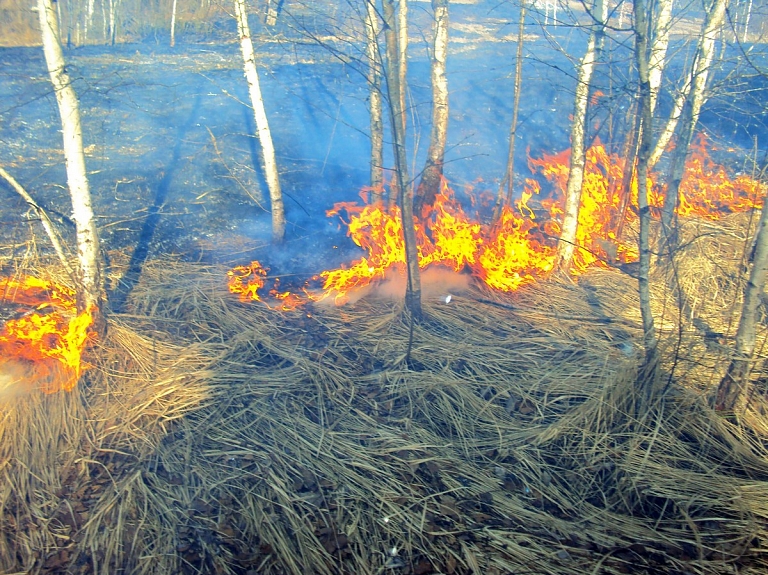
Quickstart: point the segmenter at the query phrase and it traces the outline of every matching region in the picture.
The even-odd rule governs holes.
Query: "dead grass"
[[[765,428],[758,396],[739,427],[720,418],[707,407],[703,394],[719,376],[729,339],[713,347],[686,316],[679,330],[667,272],[659,269],[654,287],[665,350],[677,350],[675,381],[667,398],[641,409],[635,390],[641,343],[634,279],[614,270],[597,270],[575,283],[546,283],[509,297],[475,288],[448,303],[425,301],[426,321],[415,327],[410,364],[404,362],[410,330],[397,304],[363,299],[349,307],[285,313],[238,301],[225,292],[224,269],[170,261],[149,262],[124,314],[112,316],[108,337],[88,352],[89,370],[75,393],[47,396],[31,393],[6,400],[0,425],[0,570],[36,573],[356,573],[735,573],[762,573],[768,513],[768,470],[763,443]],[[685,230],[685,254],[678,259],[678,277],[694,314],[715,330],[727,327],[743,283],[739,260],[743,223],[735,220],[718,227],[701,226]],[[29,258],[29,272],[51,273],[47,264]]]

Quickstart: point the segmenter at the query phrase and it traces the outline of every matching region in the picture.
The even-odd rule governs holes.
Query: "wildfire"
[[[534,176],[526,181],[521,199],[513,207],[505,206],[498,221],[492,225],[482,223],[479,217],[470,217],[454,197],[446,182],[432,207],[415,223],[420,268],[439,266],[471,274],[493,289],[510,292],[544,277],[554,268],[557,241],[564,212],[564,193],[568,177],[570,150],[528,161]],[[636,220],[637,184],[632,180],[628,190],[623,189],[624,161],[597,141],[587,152],[576,242],[579,248],[575,252],[571,273],[578,275],[591,267],[636,261],[638,248],[616,236],[620,220],[632,224]],[[286,310],[298,307],[309,301],[331,298],[340,305],[346,302],[350,293],[375,281],[382,280],[391,269],[405,269],[405,253],[399,208],[348,202],[336,204],[326,215],[340,217],[347,226],[349,238],[367,254],[346,267],[321,272],[316,278],[322,282],[322,292],[313,295],[305,286],[304,296],[272,289],[269,293],[277,303],[271,306]],[[729,177],[728,172],[709,157],[707,140],[700,138],[694,148],[680,190],[679,215],[717,219],[725,213],[760,208],[764,190],[761,183],[747,176]],[[239,266],[229,272],[229,289],[244,299],[260,300],[259,291],[264,285],[268,273],[257,261],[247,266]],[[648,185],[649,202],[654,209],[662,207],[665,189],[656,183],[653,174]],[[540,192],[544,182],[549,188],[545,195]]]
[[[4,301],[9,301],[32,308],[19,316],[6,321],[0,333],[0,369],[16,373],[23,372],[28,379],[37,381],[44,392],[51,393],[61,390],[70,391],[76,386],[83,367],[81,355],[89,336],[88,329],[92,322],[90,311],[76,314],[75,292],[68,288],[31,276],[20,279],[0,278],[0,292]],[[19,364],[25,366],[20,371]]]

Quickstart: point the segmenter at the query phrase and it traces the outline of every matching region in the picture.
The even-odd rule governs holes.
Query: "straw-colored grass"
[[[763,444],[765,424],[757,394],[740,426],[711,412],[705,398],[721,374],[743,279],[739,261],[707,261],[745,242],[735,225],[717,227],[712,235],[686,230],[685,254],[678,258],[678,277],[693,317],[671,312],[679,299],[670,287],[668,270],[657,270],[654,290],[667,374],[676,360],[669,394],[648,406],[636,391],[642,348],[635,280],[615,270],[596,270],[575,283],[545,283],[508,296],[473,287],[450,300],[426,299],[424,321],[414,327],[408,362],[409,325],[398,304],[368,298],[343,308],[315,307],[293,312],[275,312],[258,303],[243,303],[226,293],[224,269],[171,261],[149,262],[122,315],[111,316],[108,337],[88,351],[89,370],[73,394],[15,396],[4,404],[0,426],[0,570],[11,573],[210,573],[235,574],[530,573],[574,575],[588,573],[764,573],[768,566],[764,551],[768,521],[768,461]],[[691,321],[697,317],[725,335],[713,344]],[[700,271],[708,265],[718,266],[723,279]]]

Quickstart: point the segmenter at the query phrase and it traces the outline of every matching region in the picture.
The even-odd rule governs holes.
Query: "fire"
[[[77,315],[74,290],[31,276],[20,279],[0,278],[0,289],[4,300],[30,306],[31,310],[18,317],[8,320],[0,331],[0,368],[12,362],[18,366],[19,362],[26,366],[25,373],[39,382],[41,389],[48,394],[61,390],[71,391],[77,383],[83,367],[81,356],[89,336],[88,329],[93,321],[89,310]]]
[[[491,225],[467,214],[445,181],[436,201],[415,223],[420,268],[439,266],[471,274],[493,289],[511,291],[544,278],[554,267],[564,211],[564,195],[569,171],[570,149],[559,153],[528,160],[533,176],[526,181],[521,199],[503,209],[498,221]],[[623,189],[625,167],[623,159],[610,153],[598,140],[587,151],[574,259],[570,273],[577,275],[592,267],[636,261],[637,246],[617,236],[617,224],[622,221],[632,224],[637,218],[637,183],[633,178],[628,190]],[[326,215],[341,217],[353,242],[367,253],[349,266],[321,272],[316,278],[322,282],[320,294],[313,294],[305,287],[303,296],[274,288],[269,292],[278,309],[294,309],[309,301],[331,298],[340,305],[346,302],[351,292],[380,280],[392,269],[404,270],[406,260],[399,208],[368,204],[363,193],[363,204],[348,202],[336,204]],[[765,185],[747,176],[729,177],[728,172],[709,157],[707,140],[699,138],[687,165],[680,191],[678,215],[717,219],[726,213],[760,208]],[[241,266],[229,271],[229,288],[243,299],[260,300],[259,291],[265,284],[267,272],[257,261],[248,266]],[[656,211],[662,206],[665,190],[651,173],[648,189],[649,202]],[[550,187],[546,193],[541,193],[542,184]]]
[[[729,212],[741,212],[761,207],[764,194],[761,182],[743,174],[731,179],[724,167],[714,162],[707,151],[711,148],[706,137],[702,136],[694,143],[692,153],[686,165],[686,172],[680,187],[680,201],[677,212],[684,216],[694,216],[714,220],[719,218],[721,214]]]

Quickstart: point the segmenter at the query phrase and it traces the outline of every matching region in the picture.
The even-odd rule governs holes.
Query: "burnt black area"
[[[336,26],[320,9],[300,14],[287,10],[274,30],[253,21],[264,97],[280,166],[288,223],[286,244],[271,247],[269,205],[238,47],[230,22],[220,20],[208,36],[187,35],[172,49],[161,34],[137,44],[70,48],[65,55],[81,104],[87,160],[98,223],[106,255],[124,270],[112,296],[117,308],[137,280],[145,261],[161,254],[234,265],[260,259],[278,276],[305,278],[359,256],[341,221],[324,215],[335,202],[355,200],[368,181],[368,114],[362,48],[327,39]],[[451,107],[446,175],[460,196],[469,188],[475,193],[495,193],[505,166],[511,110],[517,11],[510,2],[452,6],[451,52],[447,66]],[[72,240],[58,114],[40,48],[0,48],[0,161],[61,223],[61,231]],[[529,22],[516,163],[517,180],[530,176],[526,157],[566,149],[574,83],[574,65],[584,48],[584,31],[565,26],[547,28],[550,40],[542,35],[534,14]],[[701,125],[726,160],[740,168],[757,139],[758,155],[764,156],[766,78],[750,67],[763,61],[747,60],[729,47],[712,82],[713,95],[702,114]],[[416,3],[411,13],[412,39],[409,65],[410,175],[417,179],[428,143],[430,108],[429,65],[426,37],[419,32],[431,26],[429,5]],[[596,86],[615,95],[596,99],[591,122],[602,142],[618,151],[623,134],[618,121],[624,117],[633,80],[628,75],[631,44],[613,44],[595,73]],[[23,202],[3,182],[0,224],[9,243],[42,230]],[[683,36],[672,40],[671,77],[687,62]],[[659,116],[667,115],[675,84],[667,83],[660,99]]]

